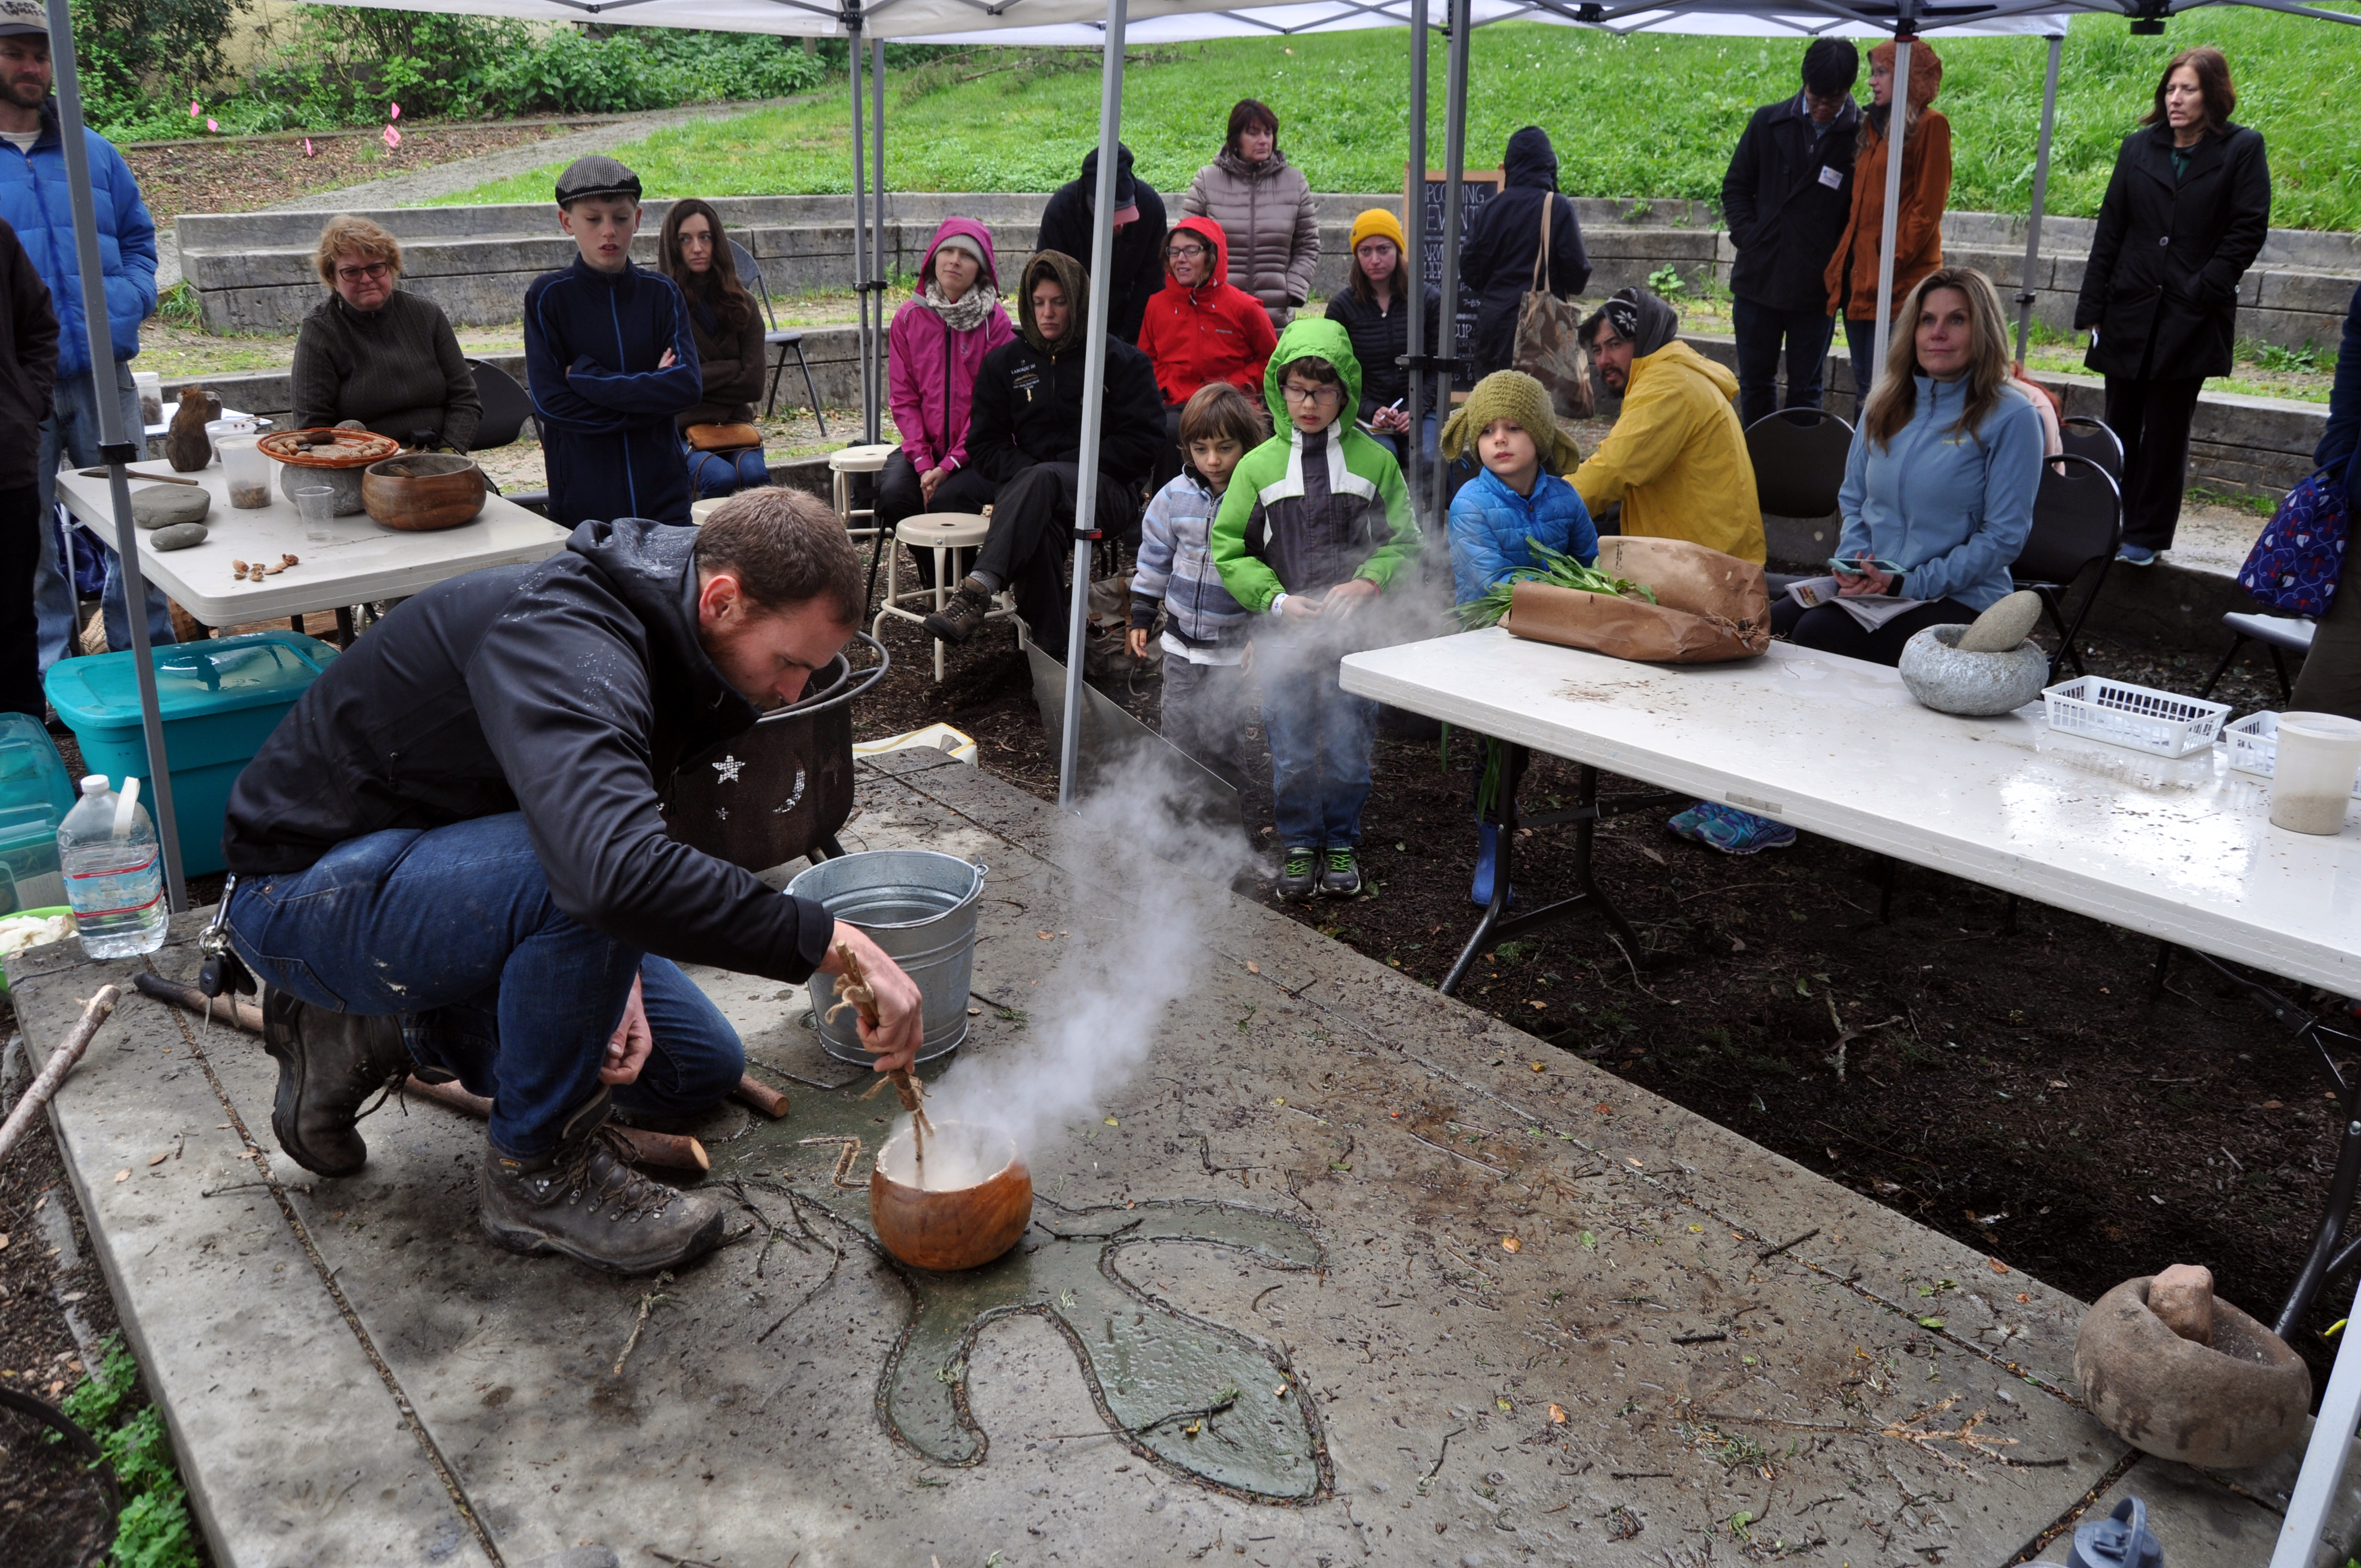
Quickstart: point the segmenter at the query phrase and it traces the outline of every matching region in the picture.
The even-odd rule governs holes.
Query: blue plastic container
[[[66,903],[56,842],[57,827],[76,798],[75,787],[52,740],[41,723],[21,713],[0,713],[0,916]]]
[[[152,649],[184,876],[223,871],[222,836],[227,800],[239,773],[337,651],[318,640],[284,630],[240,635]],[[153,800],[133,653],[124,652],[59,661],[44,676],[47,697],[79,740],[87,772],[105,773],[118,791],[128,775],[142,777],[143,799]]]

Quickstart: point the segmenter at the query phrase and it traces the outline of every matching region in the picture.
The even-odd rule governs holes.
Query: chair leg
[[[772,361],[763,414],[766,420],[771,418],[774,410],[777,387],[784,370],[785,356],[782,352]]]
[[[2198,694],[2201,700],[2210,700],[2220,681],[2235,660],[2247,640],[2244,634],[2234,634],[2233,642]],[[2282,673],[2282,686],[2286,684]]]
[[[2280,649],[2275,645],[2267,644],[2281,694],[2283,703],[2290,703],[2292,699],[2291,684]]]
[[[820,438],[828,439],[825,422],[816,387],[802,345],[799,341],[794,346],[807,388]]]
[[[937,544],[933,550],[935,571],[934,595],[935,609],[939,614],[945,609],[949,553],[945,547]],[[940,685],[945,675],[945,645],[941,639],[935,639],[933,650],[935,684]]]

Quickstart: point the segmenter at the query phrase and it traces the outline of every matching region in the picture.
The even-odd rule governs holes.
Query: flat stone
[[[2214,1315],[2213,1280],[2210,1270],[2201,1266],[2173,1265],[2159,1272],[2150,1282],[2147,1299],[2148,1310],[2179,1337],[2203,1345],[2213,1344]]]
[[[155,484],[132,491],[130,502],[135,526],[146,530],[159,530],[171,525],[202,522],[209,514],[211,499],[209,492],[200,487],[171,484]]]
[[[2039,596],[2029,590],[2018,590],[2001,598],[1979,615],[1961,635],[1956,647],[1960,652],[2007,652],[2019,647],[2030,634],[2043,611]]]
[[[192,547],[205,542],[209,535],[209,530],[202,523],[183,522],[159,528],[155,531],[150,541],[151,547],[159,552],[168,552]]]

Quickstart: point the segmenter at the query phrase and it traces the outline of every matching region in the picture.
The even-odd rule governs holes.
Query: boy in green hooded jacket
[[[1352,422],[1360,399],[1361,371],[1344,326],[1329,320],[1302,317],[1283,331],[1265,371],[1264,390],[1278,433],[1246,455],[1235,472],[1210,532],[1212,559],[1231,596],[1252,614],[1264,726],[1272,756],[1276,821],[1285,855],[1277,890],[1283,900],[1359,893],[1360,815],[1370,789],[1375,705],[1341,689],[1337,662],[1355,646],[1356,621],[1388,587],[1422,543],[1405,485],[1394,457]]]

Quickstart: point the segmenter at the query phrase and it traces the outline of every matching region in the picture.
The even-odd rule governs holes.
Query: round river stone
[[[190,522],[173,524],[155,531],[151,539],[151,547],[160,553],[188,548],[203,543],[208,538],[208,530],[203,524]]]
[[[199,523],[209,514],[210,499],[208,492],[198,487],[159,484],[133,491],[131,507],[135,526],[152,531],[176,524]]]

